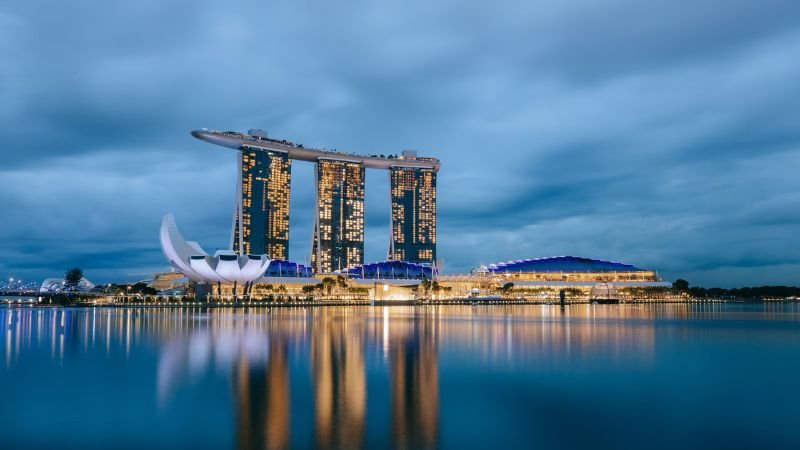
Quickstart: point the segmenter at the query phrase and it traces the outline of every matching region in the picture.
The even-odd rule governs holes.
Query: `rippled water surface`
[[[638,305],[506,306],[357,307],[246,309],[80,309],[0,308],[0,448],[44,448],[106,449],[111,448],[243,448],[416,448],[767,449],[800,449],[800,307],[795,304]]]

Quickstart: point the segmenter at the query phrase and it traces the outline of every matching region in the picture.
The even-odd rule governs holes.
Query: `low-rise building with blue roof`
[[[412,279],[416,280],[427,279],[432,279],[436,276],[436,271],[434,267],[428,264],[417,263],[405,261],[379,261],[350,267],[335,272],[353,279]]]

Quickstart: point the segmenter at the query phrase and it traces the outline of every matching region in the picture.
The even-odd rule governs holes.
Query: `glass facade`
[[[350,278],[359,279],[432,279],[436,272],[432,266],[428,264],[421,264],[398,260],[391,261],[375,262],[347,268],[338,272]]]
[[[266,254],[271,259],[279,259],[284,260],[288,258],[290,182],[291,176],[291,161],[286,153],[278,151],[259,149],[244,146],[240,153],[240,171],[239,196],[236,207],[232,240],[232,249],[240,254]]]
[[[317,273],[331,272],[363,263],[364,241],[364,187],[365,171],[363,163],[330,159],[320,159],[316,165],[316,192],[317,200],[311,259],[312,265]]]
[[[424,168],[395,166],[390,169],[392,231],[392,237],[390,242],[389,259],[419,263],[435,264],[436,256],[436,171],[431,168]]]
[[[652,270],[643,269],[624,263],[571,256],[538,258],[503,262],[483,267],[482,271],[488,274],[502,275],[503,279],[525,281],[560,281],[583,282],[605,281],[622,282],[656,282],[660,281],[657,273]]]
[[[277,259],[272,259],[264,276],[267,277],[312,277],[313,273],[312,268],[296,262]]]

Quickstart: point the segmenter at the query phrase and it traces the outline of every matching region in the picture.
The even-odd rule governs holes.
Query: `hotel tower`
[[[389,252],[389,260],[406,261],[420,263],[435,264],[436,258],[436,172],[433,168],[415,167],[406,167],[399,165],[391,166],[390,173],[391,205],[391,236]]]
[[[353,266],[363,264],[364,248],[364,186],[365,172],[363,164],[351,161],[320,158],[316,165],[316,210],[311,259],[311,264],[316,273],[325,273],[343,269]]]
[[[291,162],[287,153],[273,150],[263,150],[247,146],[243,146],[239,154],[239,164],[237,190],[230,248],[239,254],[266,254],[271,259],[288,259],[290,182],[291,176]]]
[[[436,174],[441,166],[437,158],[418,157],[415,151],[405,151],[400,155],[364,155],[309,148],[283,140],[269,138],[262,130],[250,130],[247,134],[229,131],[213,131],[204,129],[191,132],[197,139],[239,150],[239,172],[230,247],[238,254],[265,254],[272,259],[288,259],[289,233],[289,207],[292,159],[315,163],[316,207],[311,249],[311,263],[315,273],[326,273],[364,264],[364,215],[365,169],[385,169],[390,173],[391,235],[389,239],[388,260],[436,265]]]

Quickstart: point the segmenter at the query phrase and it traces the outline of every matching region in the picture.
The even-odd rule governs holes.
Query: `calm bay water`
[[[80,309],[0,308],[0,448],[151,448],[424,448],[761,449],[800,449],[800,307],[796,304],[618,305],[542,306],[475,306],[212,309]]]

